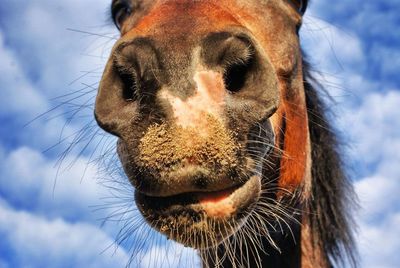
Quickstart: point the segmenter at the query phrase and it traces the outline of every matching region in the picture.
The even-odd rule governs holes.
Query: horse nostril
[[[157,74],[161,68],[158,58],[158,52],[154,45],[152,40],[148,38],[143,38],[139,37],[129,42],[123,43],[117,48],[115,52],[114,65],[115,71],[121,83],[121,97],[126,101],[146,100],[158,87],[158,79],[156,77],[160,78],[161,76]]]
[[[253,59],[252,57],[247,58],[247,59],[239,61],[235,63],[231,63],[226,69],[223,76],[226,89],[231,92],[233,93],[237,92],[243,88],[245,84],[249,71],[252,67]]]
[[[227,32],[220,32],[216,33],[212,33],[205,38],[202,45],[202,57],[205,64],[210,68],[220,70],[223,74],[225,86],[227,90],[233,93],[237,92],[245,86],[250,70],[252,69],[255,58],[255,49],[249,37],[243,34],[239,35]]]
[[[135,71],[134,71],[127,69],[122,68],[118,66],[117,65],[116,69],[122,84],[122,98],[127,101],[133,101],[137,100],[138,88],[139,87],[138,78]]]

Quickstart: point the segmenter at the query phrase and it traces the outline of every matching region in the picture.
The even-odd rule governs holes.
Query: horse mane
[[[313,76],[310,65],[305,58],[303,61],[303,71],[304,85],[308,115],[308,125],[310,134],[311,146],[312,170],[311,196],[307,202],[306,207],[308,211],[306,215],[311,229],[312,240],[315,247],[321,249],[323,256],[332,268],[334,265],[345,266],[347,262],[351,267],[357,267],[357,252],[354,239],[354,234],[355,224],[351,213],[357,205],[356,199],[352,184],[346,173],[342,150],[342,147],[332,125],[332,112],[328,107],[325,102],[324,94],[329,97],[329,94]]]

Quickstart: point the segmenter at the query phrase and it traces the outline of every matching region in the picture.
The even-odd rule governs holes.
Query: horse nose
[[[149,93],[155,90],[157,86],[156,72],[159,70],[159,66],[158,53],[151,39],[147,38],[135,38],[133,41],[121,44],[115,52],[114,66],[122,83],[122,96],[124,100],[131,101],[138,100],[140,95],[142,101],[151,95]]]
[[[120,137],[143,108],[150,106],[146,105],[152,102],[156,92],[160,85],[163,75],[161,71],[160,62],[158,52],[151,38],[139,37],[132,40],[121,43],[116,47],[108,63],[99,86],[99,90],[96,101],[95,113],[95,117],[99,125],[106,131]]]
[[[245,86],[246,80],[254,65],[255,53],[255,49],[249,37],[244,34],[237,34],[229,32],[215,32],[217,33],[212,33],[205,37],[202,43],[202,49],[201,56],[203,61],[209,69],[216,69],[222,73],[226,90],[230,92],[237,92]]]

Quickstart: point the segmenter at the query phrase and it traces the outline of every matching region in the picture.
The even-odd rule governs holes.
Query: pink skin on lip
[[[208,194],[207,193],[199,196],[199,202],[204,210],[208,216],[213,217],[217,217],[221,218],[228,217],[235,212],[233,201],[231,195],[234,191],[232,188],[227,190],[216,193]]]
[[[197,71],[194,77],[194,80],[196,84],[196,93],[185,101],[183,101],[179,98],[171,95],[168,91],[163,92],[164,97],[169,101],[173,109],[176,124],[183,127],[191,127],[201,129],[206,129],[207,123],[206,119],[208,115],[212,115],[219,119],[226,94],[226,92],[222,74],[214,71]]]

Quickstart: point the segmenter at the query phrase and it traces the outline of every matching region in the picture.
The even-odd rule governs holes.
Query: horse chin
[[[198,249],[204,249],[216,246],[235,233],[246,221],[248,216],[251,212],[259,199],[261,191],[261,178],[255,175],[250,177],[247,181],[237,186],[219,191],[211,192],[194,192],[165,197],[159,197],[149,196],[138,191],[135,192],[136,203],[140,211],[148,223],[155,229],[169,238],[174,240],[186,246]]]

